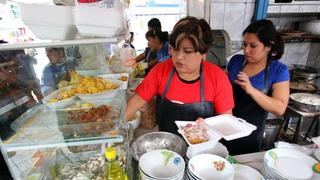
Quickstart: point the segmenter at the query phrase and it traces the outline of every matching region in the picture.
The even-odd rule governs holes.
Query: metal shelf
[[[71,40],[59,41],[47,40],[43,40],[35,42],[30,43],[26,44],[28,43],[3,44],[0,44],[0,51],[9,50],[15,50],[29,48],[49,47],[57,47],[73,45],[90,44],[111,42],[115,43],[119,40],[118,39],[117,37],[112,37],[110,38],[103,38],[83,39],[79,39]]]

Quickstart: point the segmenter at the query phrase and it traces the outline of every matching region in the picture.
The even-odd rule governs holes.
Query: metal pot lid
[[[315,77],[320,76],[320,70],[317,69],[312,67],[301,65],[294,64],[292,70],[294,74],[305,76],[309,76],[310,78],[310,76]]]

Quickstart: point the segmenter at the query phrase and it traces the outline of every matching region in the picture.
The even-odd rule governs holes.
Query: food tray
[[[211,129],[217,133],[223,138],[228,141],[244,137],[250,135],[256,128],[257,127],[253,125],[240,118],[238,118],[234,116],[226,114],[222,115],[220,115],[208,118],[207,117],[204,121]]]
[[[82,136],[100,135],[105,133],[109,131],[115,130],[119,127],[121,118],[123,113],[122,110],[122,105],[119,100],[105,99],[101,100],[77,101],[67,107],[61,109],[57,109],[56,112],[58,120],[59,126],[65,136]],[[106,109],[100,107],[106,107],[106,106],[110,107],[106,113],[101,116],[97,115],[105,112],[96,113]],[[81,106],[83,104],[86,106]],[[107,118],[108,120],[104,119]]]
[[[240,118],[235,117],[231,115],[220,115],[204,119],[204,126],[206,127],[208,135],[209,135],[209,140],[206,142],[201,143],[197,144],[191,144],[185,136],[183,132],[182,127],[186,126],[188,124],[196,124],[196,122],[194,121],[175,121],[178,127],[178,131],[184,138],[188,144],[190,146],[207,145],[211,145],[215,144],[222,138],[223,138],[228,141],[247,136],[251,134],[256,128],[257,127],[253,125]]]

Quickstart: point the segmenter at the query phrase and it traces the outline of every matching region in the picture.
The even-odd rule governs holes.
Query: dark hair
[[[134,34],[134,32],[129,32],[130,34],[130,38],[133,38]]]
[[[156,28],[157,28],[161,29],[162,27],[161,28],[161,23],[159,19],[157,18],[153,18],[149,20],[148,23],[148,27],[153,28],[151,29]]]
[[[284,52],[284,42],[281,36],[276,30],[273,24],[270,20],[262,19],[263,20],[258,20],[253,22],[243,31],[242,35],[244,35],[247,33],[252,33],[256,34],[258,38],[265,46],[270,47],[271,47],[271,49],[268,55],[268,60],[277,60],[281,58]]]
[[[166,41],[168,41],[168,37],[166,33],[167,32],[162,32],[161,29],[157,28],[156,28],[149,30],[145,35],[146,39],[150,38],[148,37],[154,37],[152,38],[158,37],[158,38],[160,41],[162,43]]]
[[[187,38],[192,42],[194,46],[196,51],[198,51],[202,54],[205,54],[213,40],[211,32],[211,29],[208,23],[203,19],[198,19],[194,17],[187,17],[180,19],[175,25],[170,35],[169,40],[170,45],[174,48],[177,48],[182,40],[185,38]]]
[[[2,63],[10,61],[15,58],[18,56],[16,55],[23,54],[24,54],[24,50],[10,50],[8,51],[0,51],[0,63]],[[0,39],[0,44],[4,44],[9,42],[2,40],[1,41]]]

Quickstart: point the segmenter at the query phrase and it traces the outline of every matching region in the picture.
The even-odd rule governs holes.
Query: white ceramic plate
[[[265,180],[265,178],[256,170],[249,166],[240,164],[233,164],[235,172],[234,180]]]
[[[189,163],[188,164],[188,170],[194,175],[200,179],[207,180],[213,180],[211,179],[220,180],[232,180],[234,176],[234,167],[225,159],[220,157],[220,156],[209,154],[199,154],[201,155],[197,155],[190,159]],[[219,166],[218,164],[223,164],[223,166]]]
[[[313,165],[317,163],[317,161],[309,156],[305,154],[295,150],[291,149],[274,149],[267,151],[265,154],[264,160],[268,167],[276,174],[283,178],[288,179],[301,180],[320,179],[320,174],[314,173],[312,169]]]
[[[42,99],[42,102],[47,106],[50,108],[57,109],[63,108],[68,106],[72,104],[77,99],[76,95],[73,96],[66,99],[55,102],[50,103],[49,100],[53,98],[55,98],[63,91],[70,90],[70,89],[75,86],[69,86],[62,88],[55,91],[51,93],[47,96]]]
[[[139,166],[142,171],[147,175],[158,179],[174,179],[178,176],[181,176],[181,173],[184,172],[185,167],[185,163],[183,158],[178,154],[172,151],[164,149],[160,149],[162,150],[153,150],[146,153],[141,156],[139,160]]]
[[[107,98],[107,99],[115,97],[117,95],[121,88],[121,82],[117,80],[113,80],[102,78],[108,81],[109,82],[115,83],[120,86],[119,87],[115,89],[111,90],[104,91],[99,93],[89,94],[76,94],[76,96],[80,98],[82,100],[94,100]]]
[[[128,85],[129,75],[129,73],[121,73],[117,74],[102,74],[97,76],[105,79],[110,79],[114,80],[122,82],[121,83],[122,89],[127,89]],[[124,76],[128,79],[125,81],[123,81],[119,79],[120,77]]]
[[[314,152],[314,155],[319,162],[320,160],[320,149],[316,149]]]

